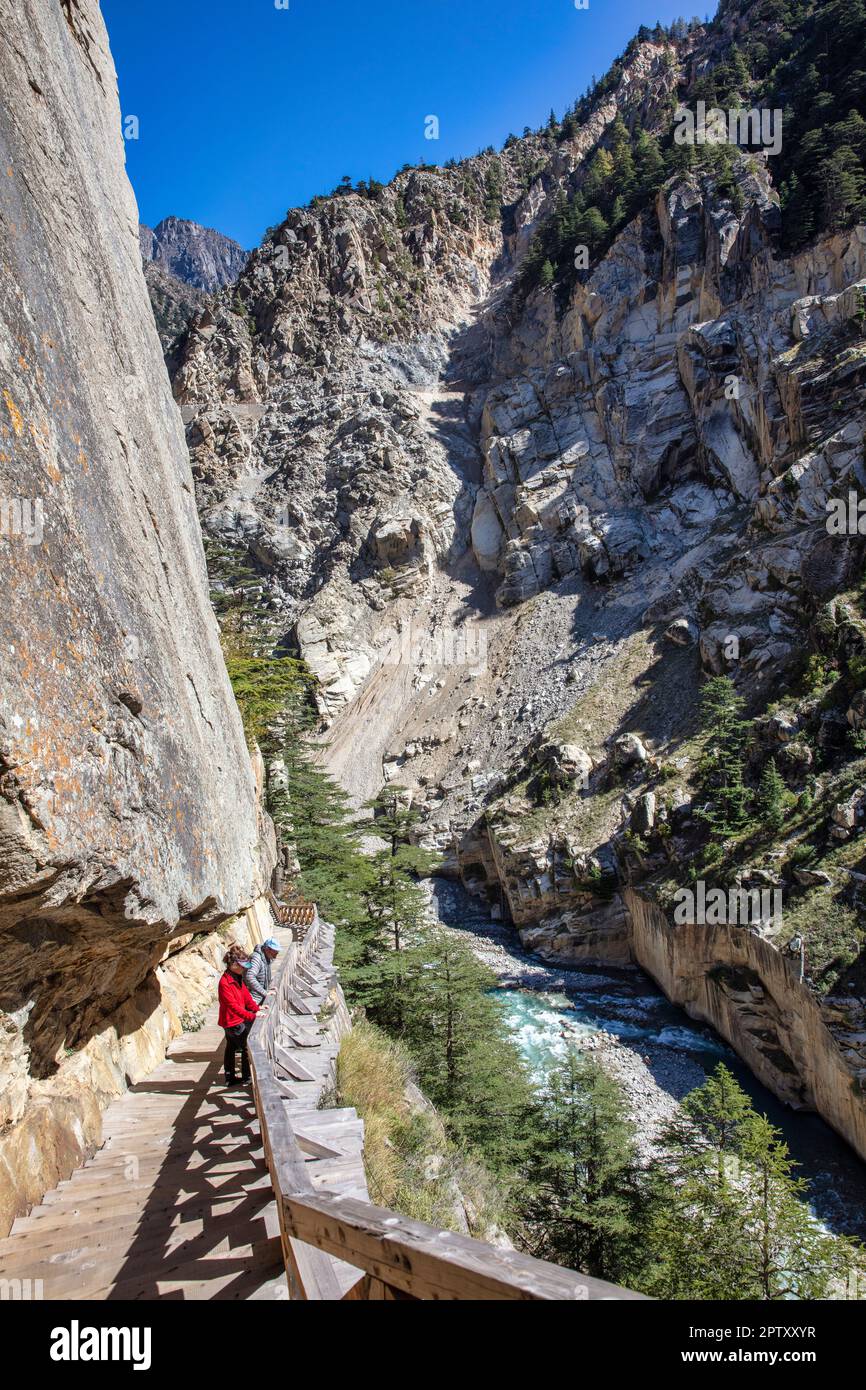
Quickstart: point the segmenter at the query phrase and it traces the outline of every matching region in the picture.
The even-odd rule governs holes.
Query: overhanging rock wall
[[[147,987],[171,937],[214,926],[247,907],[266,887],[273,859],[272,830],[259,810],[256,782],[223,663],[208,597],[204,558],[183,431],[169,386],[141,269],[136,204],[125,173],[116,77],[97,0],[0,0],[0,585],[0,1231],[22,1204],[21,1174],[35,1143],[49,1184],[98,1136],[98,1105],[85,1087],[66,1084],[82,1049],[132,1030],[127,1002]]]

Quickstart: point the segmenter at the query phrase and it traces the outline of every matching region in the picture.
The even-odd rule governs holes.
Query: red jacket
[[[230,1028],[255,1018],[259,1009],[242,979],[226,970],[220,979],[218,989],[219,1007],[219,1027]]]

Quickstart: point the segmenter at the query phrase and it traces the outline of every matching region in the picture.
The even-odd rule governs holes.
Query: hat
[[[263,946],[268,949],[277,952],[281,949],[277,941],[273,938],[269,938],[263,942]]]

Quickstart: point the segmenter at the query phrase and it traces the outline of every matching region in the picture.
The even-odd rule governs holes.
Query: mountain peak
[[[247,253],[237,242],[214,229],[205,227],[193,221],[170,215],[161,220],[154,229],[141,225],[140,232],[142,255],[145,262],[154,262],[183,282],[206,292],[213,292],[234,282],[242,271],[247,259]]]

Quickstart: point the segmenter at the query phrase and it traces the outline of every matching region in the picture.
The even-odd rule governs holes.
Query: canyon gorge
[[[810,36],[814,5],[790,32],[770,0],[724,2],[715,21],[644,32],[568,116],[458,162],[407,166],[389,182],[345,187],[290,211],[253,251],[176,217],[142,228],[125,172],[114,69],[96,1],[0,3],[10,42],[3,50],[0,466],[5,493],[45,499],[43,545],[7,538],[1,705],[0,1228],[26,1209],[98,1144],[103,1106],[151,1068],[210,995],[225,932],[268,923],[266,896],[280,852],[269,813],[285,769],[248,746],[226,673],[215,612],[227,604],[263,659],[293,654],[312,676],[322,765],[359,809],[385,785],[417,814],[415,836],[443,879],[545,967],[643,972],[695,1022],[711,1026],[783,1105],[819,1115],[866,1162],[866,852],[866,605],[861,532],[830,533],[827,504],[866,491],[866,224],[853,214],[790,236],[775,157],[760,146],[678,156],[670,135],[675,111],[745,52],[726,89],[748,105]],[[710,678],[728,677],[744,706],[744,764],[755,787],[771,763],[785,786],[783,819],[734,833],[709,830],[700,691]],[[711,883],[781,891],[785,910],[772,923],[674,922],[673,892],[693,882],[695,866]],[[777,63],[748,47],[759,28]]]

